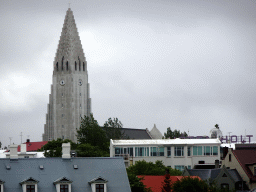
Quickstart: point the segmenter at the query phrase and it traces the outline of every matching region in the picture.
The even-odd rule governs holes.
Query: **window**
[[[175,169],[182,171],[184,170],[184,165],[175,165]]]
[[[133,156],[133,147],[126,148],[120,147],[116,147],[115,150],[115,156],[120,156],[124,154],[129,154],[129,156]]]
[[[63,92],[62,94],[62,98],[64,96]]]
[[[57,61],[56,66],[57,72],[58,70],[58,63]]]
[[[171,155],[171,147],[167,147],[167,156],[170,157]]]
[[[218,155],[218,147],[216,146],[204,146],[204,155],[207,156],[214,155]]]
[[[62,117],[64,117],[64,114],[62,114]]]
[[[80,103],[80,108],[82,108],[81,104]]]
[[[68,192],[68,185],[66,184],[64,185],[60,185],[60,192]]]
[[[83,71],[85,71],[85,63],[83,61]]]
[[[136,157],[143,156],[149,156],[149,147],[135,147],[135,155]]]
[[[64,107],[63,103],[62,105],[62,109]]]
[[[211,147],[209,146],[204,146],[204,155],[210,155],[211,153]]]
[[[254,167],[254,175],[256,175],[256,167]]]
[[[26,192],[35,192],[35,185],[26,185]]]
[[[96,184],[96,192],[104,192],[104,184]]]
[[[63,63],[64,57],[63,55],[62,62],[62,72],[63,70]]]
[[[77,64],[75,60],[75,70],[77,70]]]
[[[231,154],[229,154],[229,162],[231,162]]]
[[[184,156],[184,147],[175,147],[175,156]]]
[[[64,125],[62,125],[62,128],[64,128]]]
[[[81,92],[80,95],[81,97]]]
[[[218,155],[218,146],[214,146],[211,148],[213,148],[212,152],[213,151],[212,155]]]
[[[191,147],[187,147],[187,156],[191,156]]]
[[[191,167],[192,166],[188,165],[188,169],[191,169]]]
[[[68,72],[68,60],[66,63],[66,69]]]
[[[196,156],[202,155],[202,146],[193,146],[193,155]]]
[[[164,156],[164,147],[151,147],[151,156]]]
[[[229,184],[225,183],[222,183],[221,185],[221,189],[224,189],[229,190]]]

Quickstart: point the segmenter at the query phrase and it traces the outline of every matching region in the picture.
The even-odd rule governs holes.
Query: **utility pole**
[[[11,144],[12,137],[9,137],[10,141],[10,146]]]
[[[21,139],[21,145],[22,143],[22,135],[23,137],[22,133],[22,131],[20,135]]]

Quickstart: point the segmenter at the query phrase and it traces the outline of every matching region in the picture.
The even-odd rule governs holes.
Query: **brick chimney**
[[[65,159],[70,159],[71,158],[70,151],[70,143],[62,143],[62,158]]]
[[[18,145],[10,145],[9,149],[10,147],[10,159],[18,159],[18,156],[17,151]]]

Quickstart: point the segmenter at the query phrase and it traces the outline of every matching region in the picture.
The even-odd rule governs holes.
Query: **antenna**
[[[22,131],[20,135],[21,139],[21,145],[22,143],[22,135],[23,137],[22,133]]]
[[[12,137],[9,137],[10,141],[10,146],[11,144]]]

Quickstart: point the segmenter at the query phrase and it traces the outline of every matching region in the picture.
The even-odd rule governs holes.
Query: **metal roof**
[[[141,140],[130,140],[132,139],[126,140],[112,140],[110,141],[114,144],[113,145],[150,145],[167,145],[174,144],[179,145],[177,144],[186,145],[199,144],[197,145],[204,144],[218,144],[220,145],[221,143],[219,139],[182,139],[176,138],[178,139],[159,139]]]
[[[42,158],[20,159],[13,161],[5,158],[0,160],[0,180],[5,181],[4,186],[5,192],[9,192],[13,191],[18,192],[22,192],[22,188],[19,183],[31,177],[38,181],[38,191],[43,192],[51,192],[56,191],[54,184],[55,181],[61,178],[67,178],[72,181],[73,181],[71,185],[72,191],[81,192],[87,191],[91,191],[91,187],[89,183],[92,180],[99,177],[106,179],[108,181],[107,185],[108,191],[115,192],[131,192],[123,158],[112,158],[108,157],[102,158],[93,158],[90,157],[86,158],[71,158],[70,160],[66,160],[61,158]],[[7,170],[5,165],[9,165],[12,169]],[[73,165],[77,165],[79,169],[74,169]],[[44,165],[44,169],[40,169],[40,165]]]

